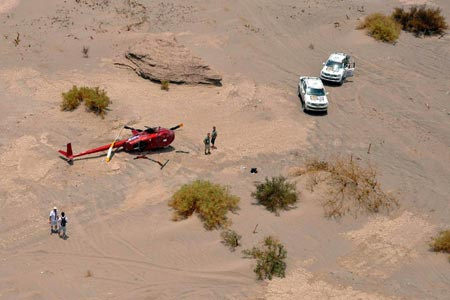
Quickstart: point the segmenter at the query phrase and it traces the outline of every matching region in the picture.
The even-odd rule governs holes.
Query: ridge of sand
[[[303,299],[313,300],[330,299],[343,300],[350,299],[373,300],[389,300],[400,299],[396,297],[388,297],[375,293],[370,293],[358,290],[350,286],[332,284],[320,279],[314,278],[313,274],[302,267],[296,267],[284,278],[276,278],[268,282],[266,297],[267,300],[294,300],[299,299],[299,295]]]

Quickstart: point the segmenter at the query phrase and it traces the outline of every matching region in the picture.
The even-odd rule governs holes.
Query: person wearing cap
[[[51,211],[49,215],[49,223],[51,227],[51,234],[55,232],[55,233],[58,232],[57,224],[58,220],[58,216],[57,207],[55,206]]]

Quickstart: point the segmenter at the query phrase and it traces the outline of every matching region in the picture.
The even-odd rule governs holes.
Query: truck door
[[[345,77],[353,77],[355,68],[355,63],[353,62],[354,63],[350,63],[346,66],[345,71]]]

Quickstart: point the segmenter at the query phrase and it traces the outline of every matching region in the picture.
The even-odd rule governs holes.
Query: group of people
[[[208,132],[206,137],[204,138],[203,142],[205,146],[205,155],[207,155],[211,154],[210,149],[217,149],[215,146],[215,141],[217,137],[217,131],[215,126],[213,126],[213,129],[211,133]]]
[[[68,221],[67,216],[66,218],[65,212],[61,212],[61,216],[58,215],[58,211],[56,206],[51,211],[49,215],[49,223],[51,227],[51,229],[50,234],[57,233],[58,233],[59,237],[63,238],[64,239],[67,237],[66,232],[66,228]]]
[[[66,233],[66,229],[68,221],[68,219],[64,212],[61,212],[61,214],[59,217],[57,207],[55,207],[50,211],[49,218],[49,222],[51,229],[50,234],[58,233],[59,237],[63,238],[67,237]],[[207,134],[203,141],[205,146],[205,155],[211,154],[211,149],[217,149],[215,143],[217,136],[217,131],[215,126],[213,126],[212,132]]]

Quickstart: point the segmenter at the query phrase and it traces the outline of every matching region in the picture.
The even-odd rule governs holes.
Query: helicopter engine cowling
[[[162,148],[169,146],[173,141],[175,137],[173,130],[162,128],[157,128],[154,132],[148,133],[144,131],[137,134],[131,137],[124,143],[123,148],[127,151],[144,151]]]

